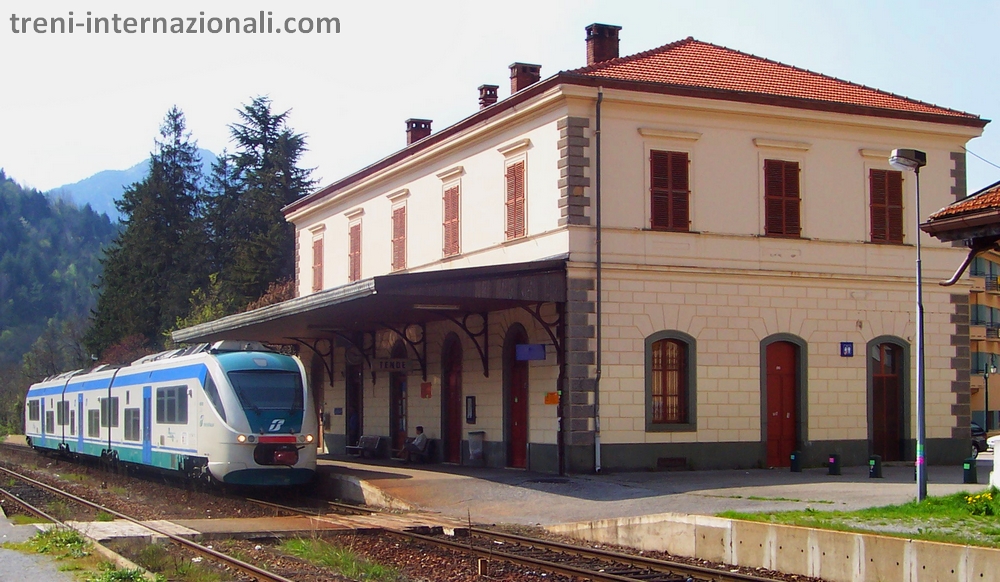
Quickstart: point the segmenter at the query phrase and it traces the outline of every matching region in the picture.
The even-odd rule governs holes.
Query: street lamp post
[[[926,152],[914,149],[893,149],[888,163],[898,170],[913,170],[915,174],[916,189],[915,204],[915,217],[916,227],[914,235],[916,250],[916,307],[917,315],[916,328],[917,342],[916,357],[917,361],[916,378],[916,457],[917,501],[925,500],[927,493],[927,470],[925,454],[926,428],[924,329],[924,311],[922,297],[922,278],[920,222],[920,190],[919,169],[926,165]]]

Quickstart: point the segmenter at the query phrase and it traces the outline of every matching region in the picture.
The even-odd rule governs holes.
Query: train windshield
[[[255,410],[288,410],[299,411],[303,409],[303,390],[300,375],[294,372],[279,371],[251,370],[249,371],[229,371],[228,376],[235,390],[244,409]]]

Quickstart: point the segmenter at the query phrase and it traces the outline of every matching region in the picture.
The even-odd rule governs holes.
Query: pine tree
[[[220,257],[220,283],[235,305],[245,305],[263,295],[272,282],[294,278],[294,227],[285,221],[281,209],[310,191],[315,183],[310,177],[311,170],[298,167],[299,159],[306,149],[305,136],[294,132],[287,124],[290,111],[272,114],[270,98],[256,97],[238,113],[241,121],[229,126],[236,150],[223,165],[217,165],[215,175],[216,189],[205,214],[212,217],[215,254]]]
[[[138,334],[146,338],[153,345],[160,345],[163,330],[173,327],[177,319],[188,313],[190,293],[207,282],[207,274],[203,269],[205,234],[195,216],[201,178],[201,164],[196,145],[187,130],[183,113],[175,106],[167,113],[151,158],[149,174],[144,180],[129,187],[116,205],[123,216],[124,229],[107,252],[99,285],[101,292],[94,315],[94,324],[87,334],[86,345],[96,353],[127,337]]]

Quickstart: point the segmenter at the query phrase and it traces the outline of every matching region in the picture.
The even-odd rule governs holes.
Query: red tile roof
[[[984,210],[993,210],[1000,209],[1000,181],[968,197],[947,206],[929,216],[928,222],[945,218],[972,213]]]
[[[571,74],[627,81],[664,84],[763,95],[889,110],[963,118],[978,119],[975,115],[918,101],[716,45],[689,38],[630,56],[615,59],[571,71]]]

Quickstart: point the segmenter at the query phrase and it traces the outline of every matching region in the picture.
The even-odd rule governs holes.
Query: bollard
[[[883,478],[882,469],[882,459],[880,455],[872,455],[869,459],[869,478]]]
[[[840,459],[840,455],[835,453],[831,453],[828,459],[828,463],[829,475],[841,475]]]
[[[801,463],[801,451],[793,451],[790,456],[790,472],[802,472]]]
[[[978,484],[977,465],[977,461],[975,457],[970,457],[965,459],[963,466],[963,484]]]

